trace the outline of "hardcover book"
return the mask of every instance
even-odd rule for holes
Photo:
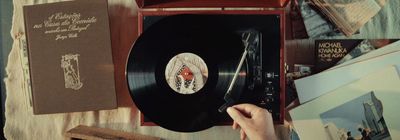
[[[113,109],[117,107],[116,99],[114,75],[114,69],[112,57],[109,25],[108,14],[108,5],[106,0],[81,0],[77,1],[72,1],[26,6],[23,8],[27,41],[30,73],[32,96],[33,114],[63,113],[68,112],[86,111],[108,109]]]

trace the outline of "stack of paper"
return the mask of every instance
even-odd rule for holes
[[[400,139],[400,113],[398,113],[397,105],[400,98],[400,78],[399,74],[400,64],[400,42],[395,42],[390,45],[344,63],[321,73],[295,81],[296,86],[301,105],[289,112],[292,118],[294,126],[298,134],[301,139],[326,139],[330,140],[343,139],[385,139]]]

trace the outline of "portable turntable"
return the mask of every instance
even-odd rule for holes
[[[198,0],[185,0],[164,2],[159,0],[138,1],[139,9],[139,37],[134,44],[128,58],[126,74],[130,93],[133,100],[142,113],[141,120],[141,125],[159,125],[170,130],[182,132],[196,132],[217,125],[229,124],[230,120],[225,111],[226,107],[240,103],[250,103],[255,104],[268,110],[272,113],[275,123],[282,123],[284,118],[285,97],[284,60],[283,52],[284,40],[284,10],[279,8],[285,5],[285,0],[267,1],[248,1],[228,0],[217,2],[209,0],[202,1]],[[231,9],[227,7],[262,7],[247,9]],[[193,7],[189,9],[179,9],[179,7]],[[278,9],[269,9],[265,7],[274,7]],[[200,10],[198,7],[208,7]]]

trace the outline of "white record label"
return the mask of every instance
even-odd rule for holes
[[[195,54],[191,53],[181,53],[171,58],[171,59],[168,63],[165,70],[165,76],[168,84],[172,89],[178,93],[183,94],[191,94],[195,93],[205,86],[208,76],[208,69],[206,64],[203,60],[202,58]]]

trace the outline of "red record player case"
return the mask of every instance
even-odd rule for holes
[[[284,120],[285,116],[285,74],[284,64],[285,64],[284,56],[285,24],[285,15],[284,8],[290,0],[167,0],[135,0],[139,8],[138,15],[138,30],[139,36],[143,31],[143,17],[148,16],[165,16],[181,14],[221,14],[219,15],[228,14],[239,14],[250,15],[254,14],[269,15],[280,15],[280,45],[280,80],[280,112],[281,114],[278,120],[273,123],[277,123],[282,124]],[[141,126],[156,126],[156,124],[148,121],[144,121],[144,116],[142,113],[140,117]],[[227,125],[232,124],[228,122],[220,125]]]

